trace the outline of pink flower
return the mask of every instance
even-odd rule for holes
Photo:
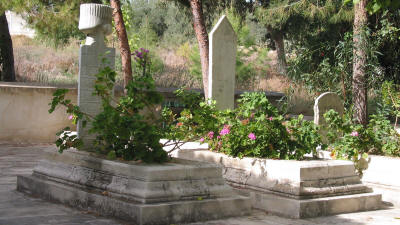
[[[211,130],[208,134],[208,136],[211,140],[213,138],[214,134],[213,130],[212,132]]]
[[[273,119],[273,117],[269,117],[269,120],[272,121]]]
[[[358,135],[360,134],[356,131],[353,131],[351,134],[351,136],[356,137],[360,136]]]
[[[220,142],[219,140],[218,145],[221,146],[222,144],[221,140]]]
[[[71,115],[67,117],[69,118],[67,119],[72,120],[73,119],[73,115]]]
[[[230,131],[228,127],[224,127],[220,132],[220,135],[223,136],[230,133]]]
[[[200,142],[204,142],[204,140],[206,139],[202,138],[201,137]]]
[[[252,140],[255,140],[256,138],[255,134],[253,133],[249,133],[248,138]]]
[[[222,136],[217,136],[217,139],[220,139],[221,137]]]

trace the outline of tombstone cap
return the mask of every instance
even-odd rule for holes
[[[82,4],[80,5],[80,9],[79,30],[80,30],[86,34],[92,32],[92,30],[97,28],[98,27],[103,25],[107,26],[111,26],[111,22],[112,14],[113,9],[109,6],[101,4],[96,4],[91,3],[87,4]]]

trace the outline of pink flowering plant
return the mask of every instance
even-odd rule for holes
[[[303,159],[305,154],[310,152],[320,144],[320,139],[317,131],[317,127],[311,122],[302,120],[302,118],[291,119],[289,123],[281,116],[276,108],[269,102],[264,93],[255,93],[244,93],[238,101],[239,105],[236,109],[223,111],[216,110],[214,104],[208,104],[204,102],[193,104],[186,103],[189,107],[184,109],[177,121],[182,122],[183,126],[175,127],[174,135],[180,133],[182,138],[186,140],[200,140],[209,144],[211,151],[218,151],[236,157],[242,157],[246,156],[251,157],[269,158],[290,159]]]
[[[353,123],[348,115],[344,115],[342,116],[337,112],[333,110],[330,110],[324,114],[327,125],[326,124],[327,134],[327,149],[331,151],[331,157],[339,159],[345,159],[352,160],[359,175],[362,176],[363,172],[367,167],[366,158],[368,158],[368,154],[367,154],[370,150],[375,145],[373,137],[374,135],[372,130],[360,124]]]

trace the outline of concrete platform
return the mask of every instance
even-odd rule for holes
[[[251,191],[249,192],[253,202],[253,207],[265,210],[273,214],[295,219],[302,218],[309,218],[353,212],[376,210],[381,208],[381,196],[373,193],[368,193],[349,195],[309,199],[295,199],[272,194]]]
[[[17,190],[41,198],[62,203],[80,209],[94,211],[105,216],[110,216],[140,225],[155,224],[170,224],[218,219],[233,216],[241,216],[250,214],[251,206],[249,198],[237,195],[223,180],[220,167],[213,164],[179,159],[173,159],[169,163],[151,165],[139,162],[128,162],[105,160],[92,153],[70,150],[60,154],[54,151],[47,152],[45,159],[41,161],[30,176],[18,176],[17,183]]]
[[[377,193],[372,193],[372,189],[363,184],[358,176],[356,175],[353,163],[349,161],[333,160],[303,160],[305,161],[263,159],[243,157],[242,159],[230,157],[224,154],[201,149],[182,149],[174,153],[176,157],[215,163],[224,167],[223,176],[231,186],[239,189],[241,193],[247,193],[252,199],[252,207],[279,215],[291,218],[303,218],[314,217],[353,212],[379,209],[381,206],[381,195]]]
[[[102,217],[90,210],[79,210],[70,208],[60,204],[57,204],[32,197],[16,191],[16,175],[30,175],[34,166],[44,156],[43,148],[56,151],[53,145],[48,146],[38,145],[4,145],[0,144],[0,225],[51,225],[55,224],[66,225],[127,225],[128,223],[124,221],[119,221],[112,218],[108,218]],[[400,208],[385,207],[385,209],[374,211],[351,213],[322,217],[302,219],[293,219],[276,216],[259,210],[253,210],[252,214],[248,216],[236,217],[211,221],[190,223],[190,225],[237,225],[241,224],[252,225],[318,225],[335,224],[340,225],[344,224],[349,225],[398,225],[400,222]]]

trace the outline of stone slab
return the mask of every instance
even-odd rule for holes
[[[251,215],[239,217],[226,218],[204,222],[204,221],[192,223],[189,225],[237,225],[241,224],[250,225],[322,225],[330,224],[373,225],[399,225],[400,208],[387,207],[381,210],[351,213],[322,217],[299,219],[295,219],[280,217],[266,212],[262,210],[253,209]],[[83,210],[79,210],[64,206],[60,204],[50,203],[15,191],[16,185],[16,176],[15,178],[13,190],[4,190],[0,191],[0,207],[9,207],[12,202],[19,203],[18,205],[26,204],[26,207],[36,207],[36,202],[44,207],[60,209],[60,213],[55,216],[46,215],[46,211],[42,211],[36,215],[30,216],[4,217],[0,218],[0,225],[18,225],[49,224],[78,225],[82,224],[93,225],[101,225],[105,224],[110,225],[127,225],[126,221],[120,221],[110,218],[107,219],[100,217],[94,212]],[[44,153],[42,150],[43,146],[34,145],[14,146],[0,144],[0,164],[10,166],[10,168],[24,166],[22,167],[33,169],[32,163],[26,164],[20,159],[28,159],[31,161],[36,161],[42,157]],[[3,156],[12,156],[12,158],[3,159]],[[56,151],[56,147],[52,145],[53,150]],[[4,181],[0,178],[0,185]],[[20,208],[13,208],[17,210]]]
[[[353,163],[349,161],[335,160],[306,160],[302,161],[262,159],[245,157],[241,159],[227,156],[227,155],[206,150],[190,149],[182,149],[175,153],[176,157],[215,163],[224,166],[223,174],[225,179],[233,185],[256,190],[266,190],[275,192],[282,195],[300,199],[326,197],[331,196],[369,192],[370,190],[363,184],[355,173]]]
[[[316,98],[313,109],[314,111],[314,123],[321,126],[320,127],[319,133],[320,133],[322,137],[322,141],[327,144],[327,138],[326,136],[328,131],[327,130],[326,123],[325,119],[323,115],[328,111],[331,109],[335,110],[337,112],[342,116],[344,112],[344,107],[342,101],[339,96],[335,93],[331,92],[325,92],[318,97]]]
[[[40,196],[45,199],[58,202],[78,208],[87,210],[88,209],[96,211],[102,215],[114,217],[139,224],[171,224],[175,223],[199,221],[222,218],[232,216],[240,216],[250,214],[250,203],[248,198],[244,197],[236,197],[213,199],[169,202],[165,203],[143,204],[136,202],[125,201],[117,198],[111,198],[106,195],[59,183],[42,179],[34,176],[18,176],[18,181],[17,185],[18,191],[30,194],[34,196]]]
[[[22,192],[82,209],[90,209],[103,215],[107,215],[126,220],[139,224],[162,224],[194,221],[221,218],[229,216],[245,215],[250,213],[251,206],[249,197],[237,196],[229,185],[225,183],[221,173],[221,167],[214,164],[178,159],[173,159],[169,162],[162,164],[147,164],[140,162],[130,162],[114,160],[107,160],[94,153],[82,152],[75,150],[68,150],[61,154],[50,150],[34,169],[32,175],[26,176],[18,176],[17,189]]]
[[[381,195],[374,193],[368,193],[321,198],[315,199],[305,199],[301,200],[284,197],[269,193],[251,192],[253,207],[264,210],[282,216],[292,218],[307,218],[332,215],[361,211],[376,210],[381,208]]]

